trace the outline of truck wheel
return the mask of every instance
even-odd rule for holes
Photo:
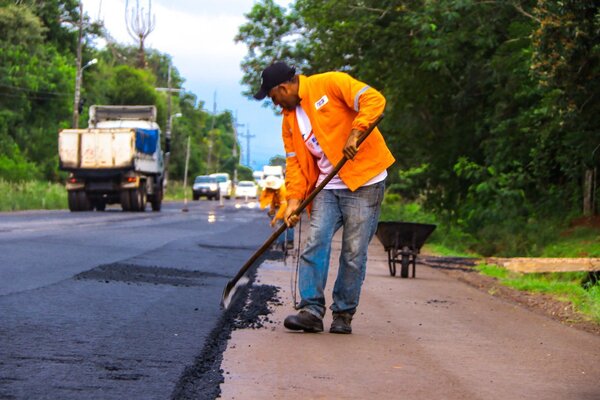
[[[92,210],[92,206],[87,195],[85,191],[81,190],[76,192],[76,198],[77,196],[76,202],[78,211],[88,211]]]
[[[95,202],[95,206],[96,211],[105,211],[106,207],[106,203],[102,200],[97,200],[99,201]]]
[[[136,211],[141,212],[145,211],[146,201],[146,195],[145,188],[141,186],[137,189],[131,190],[129,192],[131,211]]]
[[[143,212],[145,212],[146,207],[147,203],[147,195],[145,185],[141,186],[140,186],[139,190],[140,194],[140,207],[138,211]]]
[[[68,191],[68,206],[70,211],[73,212],[79,211],[77,201],[77,192],[73,191]]]
[[[152,201],[151,199],[152,212],[153,211],[157,212],[161,210],[161,206],[163,195],[162,190],[159,190],[154,193]]]
[[[122,208],[123,211],[130,211],[131,209],[130,199],[129,190],[122,190],[120,194],[120,201]]]
[[[193,198],[193,200],[196,201],[198,201],[200,197],[199,195],[195,195],[194,193]]]

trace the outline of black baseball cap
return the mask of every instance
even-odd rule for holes
[[[264,69],[261,75],[262,80],[260,89],[254,96],[255,99],[260,100],[264,99],[268,94],[271,89],[280,84],[291,80],[294,76],[296,71],[294,67],[289,66],[283,62],[277,62]]]

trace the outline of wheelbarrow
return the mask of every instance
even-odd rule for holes
[[[388,264],[391,277],[396,275],[396,265],[400,264],[400,278],[407,278],[409,274],[409,267],[412,263],[412,277],[415,278],[416,260],[421,248],[427,239],[436,228],[436,225],[418,223],[389,221],[391,222],[379,222],[376,234],[388,255]]]

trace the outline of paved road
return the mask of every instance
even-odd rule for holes
[[[271,232],[262,212],[246,207],[236,208],[234,201],[226,201],[223,208],[216,202],[190,202],[190,212],[182,213],[180,203],[167,203],[161,213],[124,213],[117,209],[100,212],[70,213],[66,211],[42,211],[11,213],[0,213],[0,399],[170,399],[183,376],[201,353],[211,332],[223,315],[219,302],[224,285]]]

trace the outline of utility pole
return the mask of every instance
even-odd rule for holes
[[[163,187],[166,188],[168,183],[168,166],[170,158],[171,146],[172,114],[172,103],[171,94],[174,92],[180,92],[181,89],[172,88],[171,71],[171,65],[170,63],[168,69],[167,84],[167,88],[163,88],[159,87],[154,90],[160,91],[167,92],[167,104],[168,110],[165,133],[165,161],[164,159],[165,168],[163,182]]]
[[[249,126],[247,126],[246,133],[245,135],[240,135],[241,137],[246,138],[247,147],[246,154],[246,165],[251,168],[250,165],[250,142],[251,138],[253,138],[257,135],[251,135],[249,132]]]
[[[233,128],[234,138],[232,150],[232,156],[234,160],[234,165],[233,180],[234,184],[237,184],[237,173],[238,159],[237,161],[238,153],[238,133],[237,129],[241,127],[244,127],[244,124],[239,124],[238,122],[237,115],[237,111],[236,111],[233,123]]]
[[[79,11],[80,17],[78,27],[78,40],[76,64],[75,92],[74,98],[73,115],[73,128],[78,128],[79,118],[80,85],[81,85],[82,70],[81,66],[82,62],[82,49],[83,27],[83,5],[81,1],[79,3]]]
[[[188,205],[187,196],[187,182],[188,170],[190,151],[190,136],[188,136],[187,141],[186,159],[185,162],[184,183],[184,206],[182,209],[183,213],[189,211],[187,205]]]
[[[213,114],[211,128],[208,134],[209,143],[208,144],[209,150],[208,148],[207,165],[207,174],[210,174],[211,168],[212,149],[213,147],[213,140],[212,136],[215,125],[216,111],[216,91],[214,92],[213,101]]]

